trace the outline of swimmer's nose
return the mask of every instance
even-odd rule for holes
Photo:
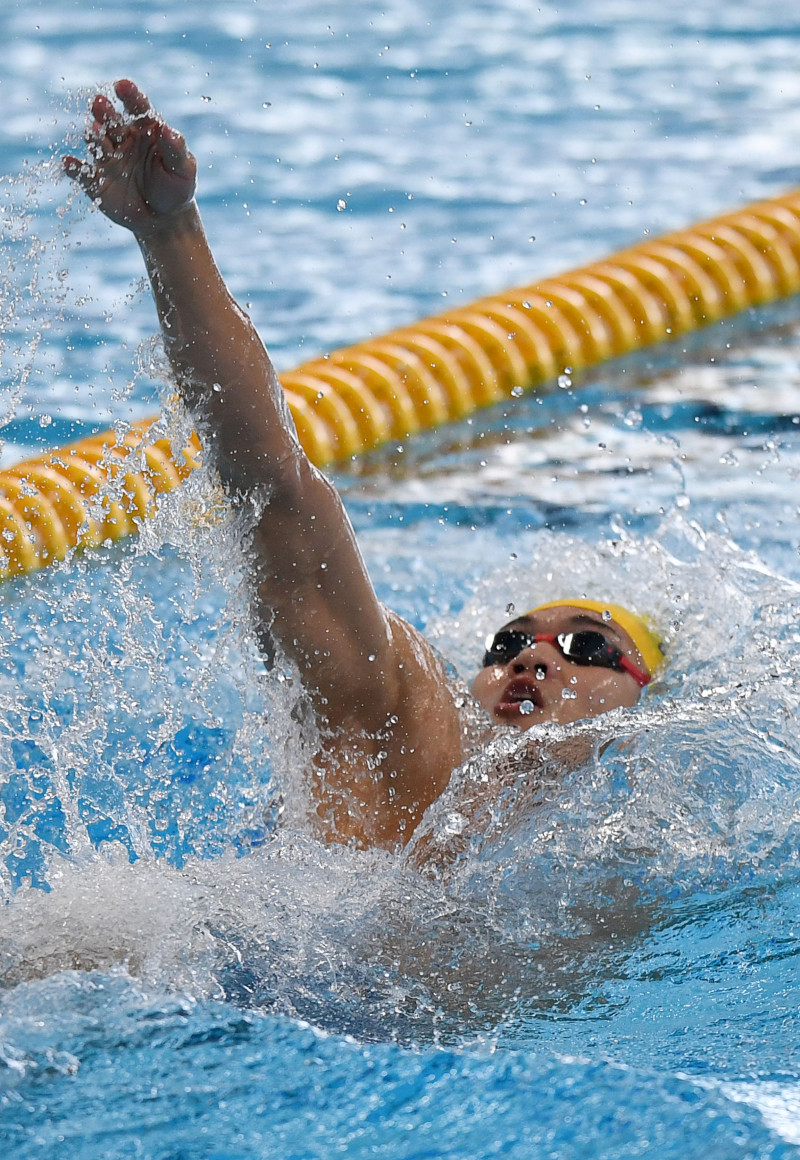
[[[516,674],[527,672],[533,673],[537,678],[542,680],[547,676],[548,666],[560,659],[559,654],[552,644],[546,641],[539,641],[521,651],[514,660],[512,664],[512,671]]]
[[[539,680],[544,680],[547,675],[547,664],[539,658],[532,660],[529,664],[520,662],[518,658],[511,668],[515,675],[520,675],[526,672],[530,672]]]

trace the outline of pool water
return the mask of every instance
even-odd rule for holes
[[[291,715],[300,694],[289,668],[263,673],[248,620],[244,530],[202,474],[165,502],[140,537],[4,586],[0,599],[0,1139],[16,1157],[248,1160],[261,1157],[778,1158],[800,1155],[800,860],[800,505],[800,334],[792,301],[599,369],[552,393],[521,398],[342,467],[335,473],[381,597],[427,632],[467,679],[487,631],[517,607],[569,590],[596,590],[652,610],[671,642],[669,664],[638,707],[568,731],[592,756],[543,790],[529,786],[517,739],[506,738],[458,774],[404,856],[321,847],[303,826],[307,745]],[[185,133],[200,161],[200,204],[220,266],[284,369],[318,353],[792,187],[800,128],[800,14],[785,0],[702,0],[677,12],[650,0],[578,0],[570,5],[320,2],[7,2],[2,8],[0,161],[3,462],[171,407],[136,245],[77,200],[59,175],[58,154],[79,147],[87,94],[120,75],[132,75]],[[462,811],[477,777],[501,767],[503,798],[471,820]],[[554,762],[565,737],[545,736]]]

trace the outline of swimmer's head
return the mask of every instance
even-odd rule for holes
[[[544,721],[566,723],[603,714],[616,707],[633,706],[663,659],[663,649],[655,632],[643,617],[619,605],[579,598],[568,598],[543,604],[514,619],[488,640],[484,663],[473,684],[473,693],[496,721],[525,729]]]

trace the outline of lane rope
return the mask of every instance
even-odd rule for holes
[[[371,450],[390,440],[405,441],[419,431],[465,417],[479,409],[602,362],[703,327],[724,317],[800,292],[800,194],[798,190],[643,243],[568,273],[504,292],[315,359],[279,376],[302,444],[311,461],[321,468]],[[38,569],[78,548],[101,545],[128,535],[152,512],[157,494],[177,487],[200,461],[200,443],[194,435],[188,446],[174,450],[167,438],[147,441],[154,418],[137,423],[121,441],[113,431],[102,432],[0,471],[0,579]]]
[[[110,544],[137,530],[139,522],[153,513],[157,495],[177,487],[200,462],[200,444],[195,434],[177,455],[167,437],[151,441],[148,437],[156,418],[136,422],[121,440],[114,431],[101,432],[0,471],[0,579],[35,570],[66,557],[74,549]]]

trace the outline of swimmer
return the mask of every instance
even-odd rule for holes
[[[395,848],[409,840],[428,806],[446,789],[453,770],[469,755],[458,693],[431,643],[378,600],[338,493],[302,450],[273,365],[249,318],[231,297],[210,251],[195,200],[196,163],[183,138],[156,114],[145,95],[128,79],[114,86],[121,108],[103,94],[94,97],[87,134],[89,160],[66,156],[65,170],[108,218],[132,232],[142,250],[174,379],[231,498],[254,497],[261,512],[253,535],[254,605],[259,626],[297,665],[315,712],[320,741],[312,775],[317,822],[326,839]],[[490,638],[471,692],[491,724],[525,730],[544,722],[565,724],[635,704],[662,657],[657,640],[645,621],[623,608],[577,597],[539,606],[501,628]]]

